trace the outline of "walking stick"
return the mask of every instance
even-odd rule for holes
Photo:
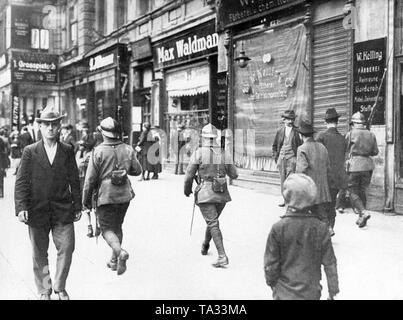
[[[192,229],[193,225],[194,217],[195,210],[196,200],[194,200],[193,207],[192,217],[191,221],[190,230],[190,237],[192,234]]]

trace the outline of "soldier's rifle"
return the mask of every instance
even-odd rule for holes
[[[371,126],[375,113],[375,111],[378,105],[378,103],[380,92],[383,86],[383,85],[388,69],[389,62],[393,52],[394,46],[392,46],[391,50],[390,50],[386,65],[384,69],[384,70],[380,85],[378,89],[376,97],[369,116],[367,120],[367,129],[370,130]]]

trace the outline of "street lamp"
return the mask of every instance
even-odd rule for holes
[[[241,49],[239,55],[239,56],[234,59],[236,63],[237,63],[240,68],[244,68],[248,65],[248,61],[252,60],[245,54],[244,45],[243,40],[241,43]]]

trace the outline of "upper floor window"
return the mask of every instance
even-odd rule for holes
[[[107,11],[105,9],[106,4],[106,0],[96,0],[96,5],[95,22],[95,26],[97,33],[101,35],[105,35],[106,31],[106,20],[105,15]]]
[[[138,15],[141,16],[146,14],[150,9],[150,0],[139,0],[138,6],[139,4],[138,11]]]
[[[78,14],[77,9],[77,5],[72,5],[74,6],[69,7],[68,12],[69,32],[69,47],[76,46],[78,42],[78,17],[77,19]]]
[[[128,1],[129,0],[115,0],[115,28],[118,28],[122,26],[127,23],[128,2]]]
[[[43,21],[43,15],[42,13],[38,11],[34,11],[31,15],[30,20],[31,18],[31,23],[32,27],[31,32],[31,48],[35,49],[44,50],[49,50],[49,30],[44,28]]]

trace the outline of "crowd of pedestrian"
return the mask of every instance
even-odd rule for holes
[[[53,289],[61,300],[69,300],[66,284],[75,244],[74,225],[85,213],[87,220],[89,237],[101,235],[113,251],[106,265],[120,276],[126,271],[129,254],[123,247],[123,223],[134,193],[128,176],[141,176],[143,180],[157,179],[161,171],[160,146],[158,135],[153,133],[150,123],[144,123],[142,134],[134,148],[121,141],[120,123],[110,117],[103,120],[93,133],[87,123],[81,123],[80,140],[71,124],[61,124],[63,116],[52,108],[45,108],[35,122],[23,127],[20,133],[15,126],[9,135],[5,127],[0,130],[0,174],[3,178],[8,166],[16,169],[15,200],[16,215],[20,221],[27,224],[33,249],[33,261],[35,280],[41,299],[49,300]],[[281,190],[284,202],[279,205],[286,208],[286,213],[279,222],[273,225],[268,237],[264,254],[264,271],[266,282],[272,289],[274,299],[319,299],[321,295],[321,268],[323,264],[327,278],[330,300],[339,292],[336,260],[331,239],[335,233],[336,209],[343,212],[342,196],[348,193],[354,210],[359,216],[357,224],[360,228],[365,227],[370,216],[366,211],[365,191],[370,182],[374,165],[371,156],[377,155],[378,151],[375,135],[365,128],[365,117],[360,113],[353,114],[351,130],[344,136],[337,130],[339,115],[333,107],[325,113],[326,130],[317,135],[311,124],[301,120],[296,128],[294,111],[288,110],[281,114],[285,125],[277,132],[272,149],[280,172]],[[185,171],[181,151],[186,143],[183,126],[178,127],[178,145],[182,143],[177,156],[176,174],[184,174],[184,193],[188,198],[193,192],[195,206],[199,207],[206,224],[205,236],[201,246],[201,254],[207,256],[212,239],[219,255],[213,267],[225,268],[229,263],[219,223],[219,219],[227,203],[232,200],[228,190],[227,178],[238,179],[237,167],[227,161],[227,151],[218,141],[218,131],[211,123],[202,128],[200,146],[194,150]],[[57,250],[56,272],[53,285],[49,274],[48,249],[50,232]]]

